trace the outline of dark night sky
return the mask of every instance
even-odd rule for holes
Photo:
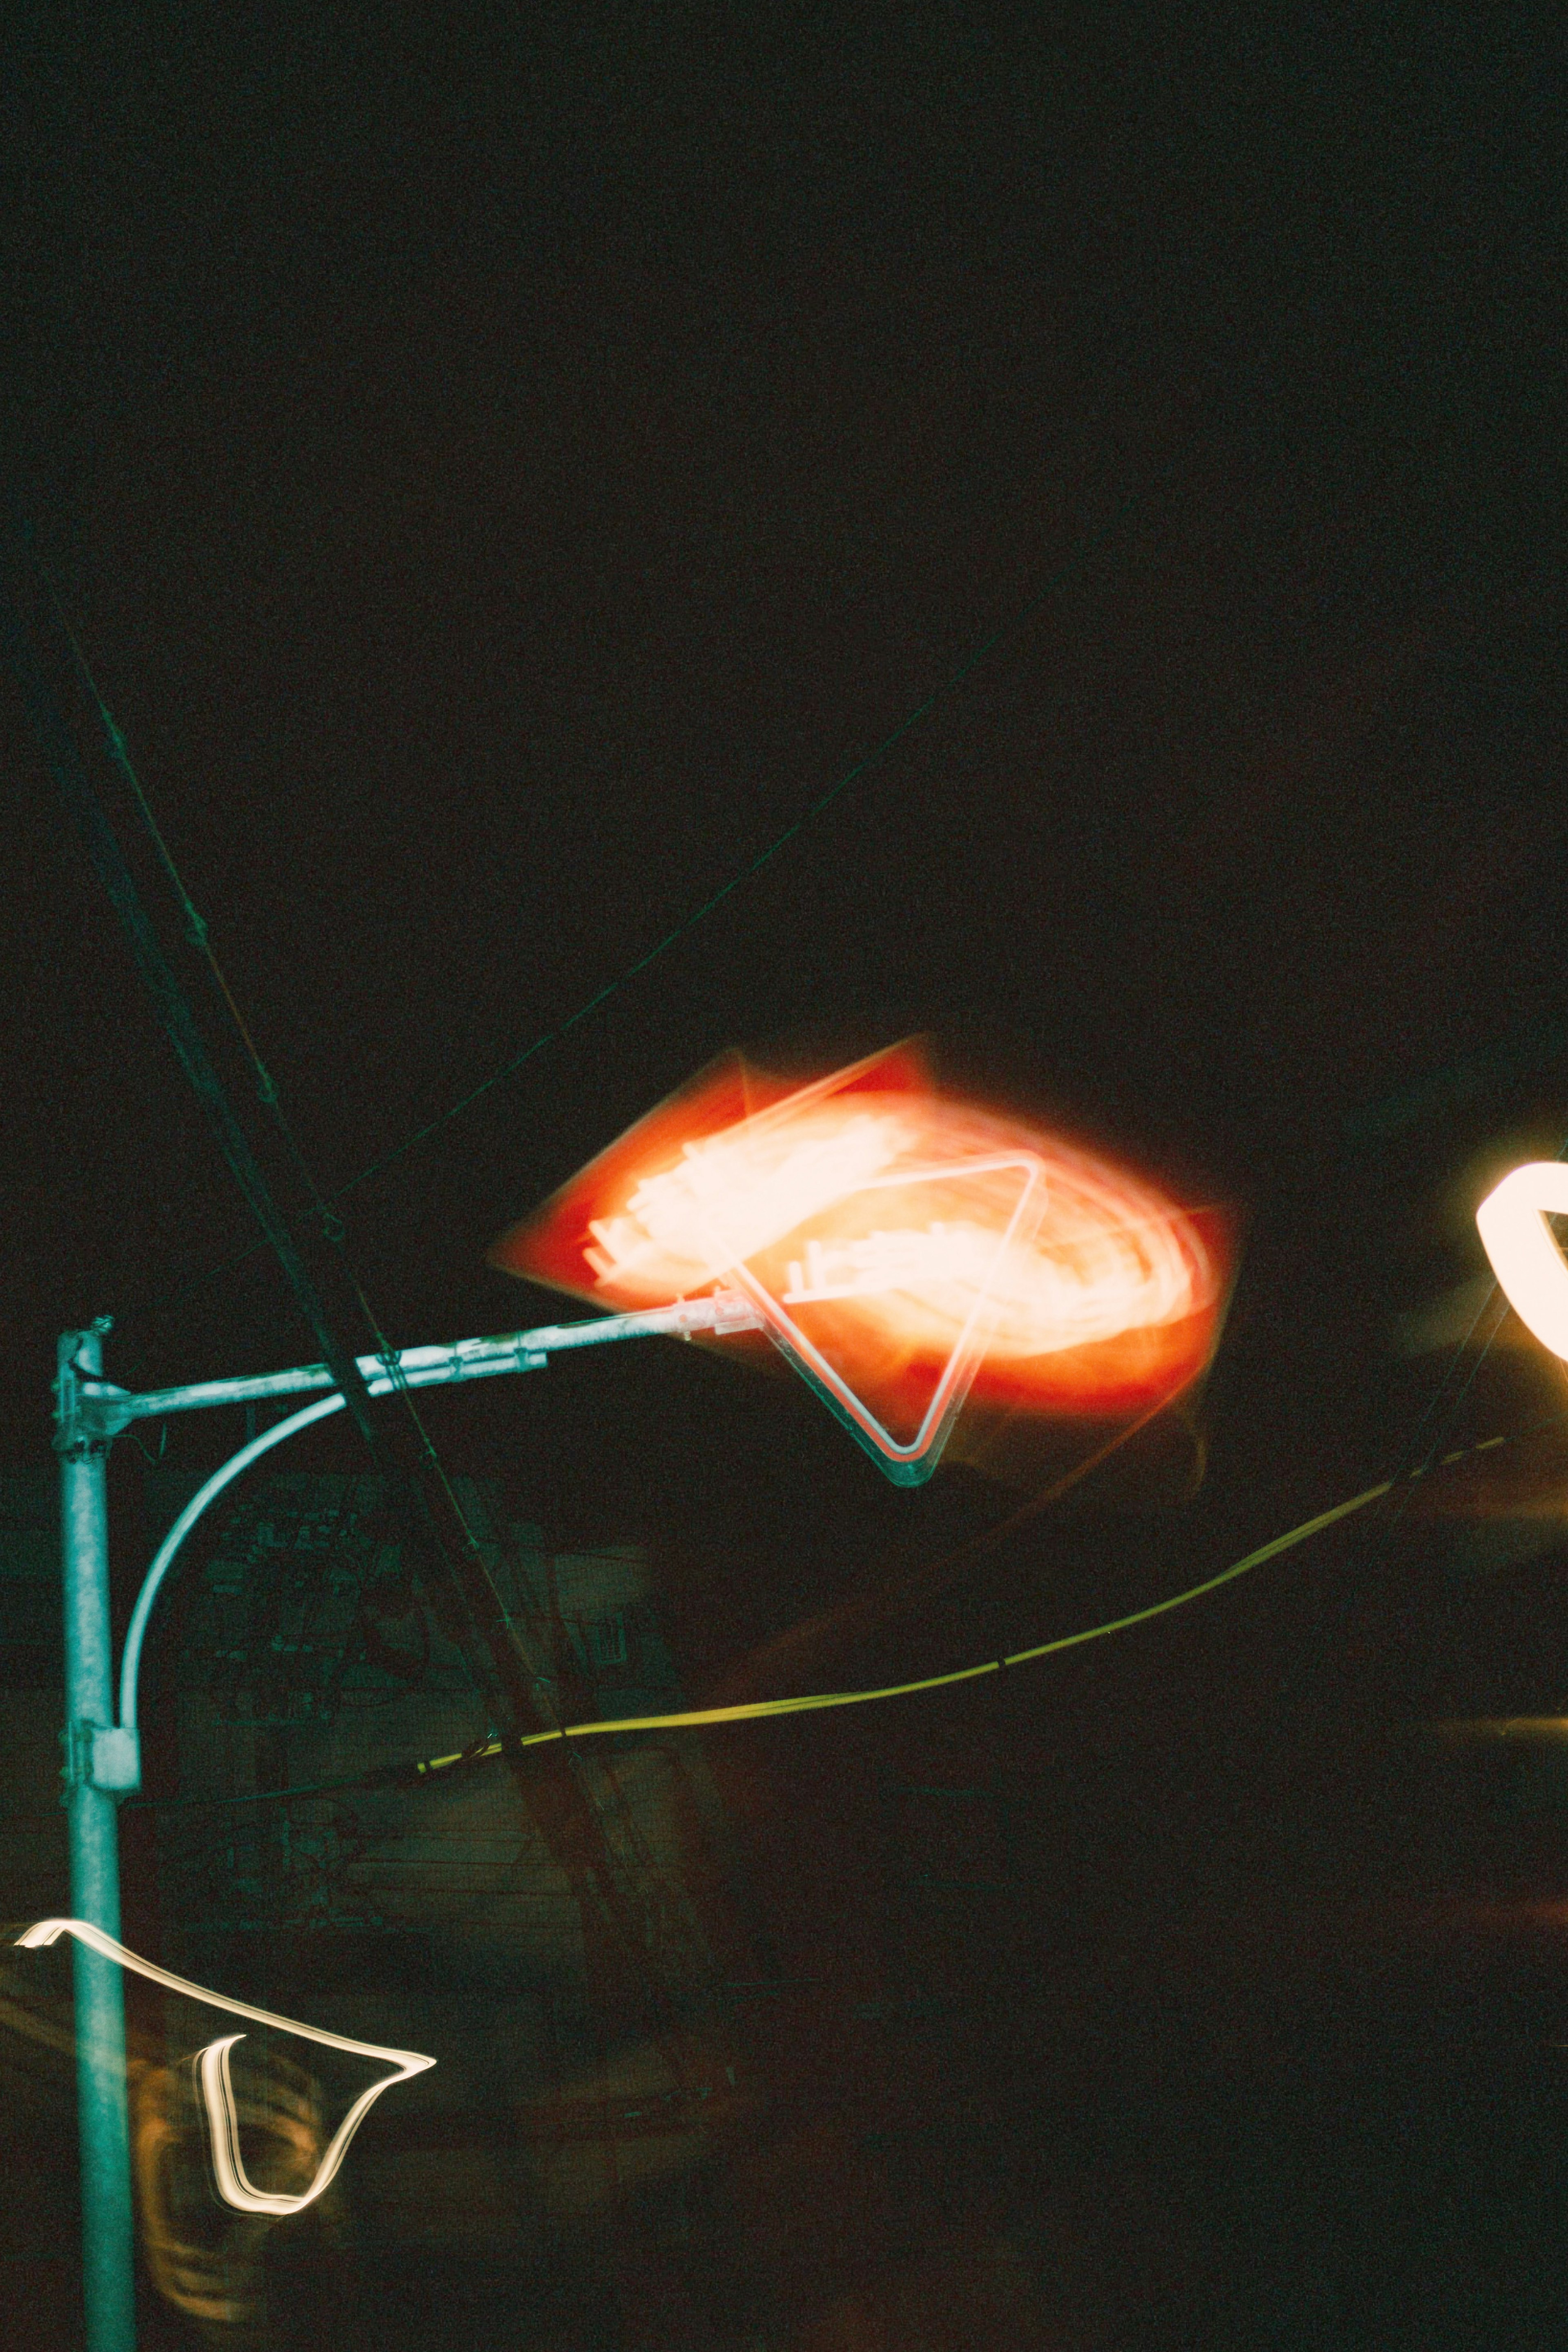
[[[1564,91],[1544,16],[1442,7],[631,9],[557,11],[32,9],[12,33],[7,209],[20,306],[5,417],[8,461],[79,631],[325,1191],[345,1184],[581,1007],[701,907],[999,630],[994,650],[771,861],[565,1036],[343,1200],[352,1253],[390,1332],[405,1342],[505,1328],[555,1310],[483,1266],[487,1244],[664,1094],[731,1044],[838,1056],[929,1030],[958,1075],[1115,1145],[1239,1215],[1247,1249],[1206,1408],[1209,1480],[1175,1549],[1215,1564],[1378,1476],[1402,1456],[1445,1359],[1397,1353],[1389,1325],[1479,1272],[1471,1213],[1487,1174],[1568,1134],[1563,798]],[[276,1366],[316,1353],[265,1255],[202,1280],[252,1234],[5,685],[0,691],[5,839],[4,1452],[17,1461],[43,1444],[56,1331],[112,1310],[110,1369],[137,1385]],[[957,1506],[890,1494],[808,1402],[686,1351],[631,1352],[432,1407],[454,1459],[508,1463],[547,1521],[658,1530],[756,1570],[734,1638],[755,1641],[846,1589],[878,1546],[942,1540]],[[1193,1688],[1233,1672],[1260,1690],[1316,1622],[1297,1595],[1180,1636]],[[1552,1408],[1551,1371],[1500,1349],[1470,1393],[1467,1435]],[[171,1446],[215,1459],[227,1433],[183,1428]]]
[[[1486,1169],[1563,1130],[1562,1044],[1562,108],[1529,27],[1446,10],[1311,12],[713,14],[211,16],[112,8],[20,20],[8,150],[20,315],[6,417],[13,478],[323,1189],[352,1180],[579,1010],[701,907],[994,636],[983,660],[759,872],[527,1066],[344,1198],[352,1253],[388,1330],[404,1341],[506,1328],[551,1308],[482,1265],[488,1242],[663,1094],[731,1044],[837,1055],[930,1030],[958,1074],[1110,1142],[1242,1217],[1247,1249],[1212,1400],[1211,1455],[1273,1516],[1397,1457],[1435,1367],[1389,1357],[1386,1321],[1477,1271],[1469,1210]],[[265,1253],[212,1276],[253,1234],[7,689],[5,1445],[18,1459],[40,1443],[57,1329],[113,1311],[112,1369],[139,1386],[315,1354]],[[567,1516],[762,1509],[792,1546],[835,1545],[846,1495],[904,1530],[926,1506],[882,1495],[806,1402],[662,1351],[438,1407],[447,1442],[509,1454]],[[138,868],[191,989],[211,1008],[142,849]],[[1427,1087],[1383,1141],[1354,1140],[1358,1114]],[[171,1441],[198,1460],[226,1436],[186,1423]],[[691,1462],[692,1413],[725,1430]]]
[[[1258,1535],[1396,1459],[1441,1364],[1391,1357],[1386,1323],[1478,1270],[1469,1212],[1485,1170],[1566,1129],[1562,1039],[1562,108],[1529,28],[1449,11],[1001,14],[965,7],[791,16],[602,9],[567,16],[35,10],[14,35],[8,210],[21,307],[6,418],[12,478],[324,1191],[397,1149],[645,957],[995,636],[978,666],[763,867],[553,1045],[343,1199],[352,1255],[388,1331],[405,1342],[507,1328],[555,1309],[482,1264],[488,1242],[650,1105],[729,1045],[837,1057],[927,1030],[960,1076],[1116,1146],[1240,1216],[1247,1246],[1209,1405],[1214,1475],[1250,1494]],[[254,1235],[6,687],[0,703],[8,790],[4,1445],[20,1459],[40,1444],[57,1330],[111,1310],[111,1368],[133,1386],[288,1363],[316,1353],[265,1251],[214,1276]],[[658,1349],[436,1405],[444,1442],[510,1464],[564,1520],[757,1528],[842,1574],[845,1519],[902,1538],[944,1505],[889,1496],[806,1399]],[[100,775],[195,1000],[212,1011],[120,784]],[[170,1441],[192,1461],[227,1448],[226,1431],[187,1422]],[[1357,1141],[1356,1118],[1394,1098],[1394,1132]]]

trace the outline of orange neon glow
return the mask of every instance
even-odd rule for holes
[[[904,1047],[794,1089],[729,1058],[633,1129],[491,1252],[491,1263],[618,1308],[662,1304],[724,1283],[741,1287],[763,1311],[772,1337],[886,1465],[928,1460],[966,1394],[1049,1414],[1119,1416],[1175,1391],[1203,1365],[1212,1343],[1220,1285],[1215,1254],[1194,1221],[1143,1181],[1098,1157],[940,1094],[913,1050]]]

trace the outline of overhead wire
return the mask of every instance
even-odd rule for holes
[[[265,1064],[219,961],[207,924],[195,905],[158,825],[121,732],[110,711],[53,583],[39,566],[39,572],[69,646],[81,684],[92,701],[117,766],[130,790],[185,919],[189,940],[205,960],[251,1066],[258,1096],[275,1125],[327,1241],[333,1246],[382,1363],[413,1427],[418,1444],[461,1532],[468,1553],[487,1582],[507,1623],[509,1637],[536,1680],[539,1672],[513,1624],[416,1403],[395,1349],[392,1346],[346,1254],[346,1227],[322,1194],[289,1121],[278,1087]]]
[[[0,634],[44,762],[117,917],[137,970],[163,1029],[209,1121],[227,1167],[278,1260],[297,1306],[311,1329],[343,1400],[373,1452],[375,1444],[364,1381],[354,1357],[343,1352],[289,1221],[279,1210],[273,1191],[216,1067],[195,1013],[148,913],[134,875],[75,740],[75,732],[49,676],[50,658],[37,625],[42,610],[37,590],[48,586],[26,536],[4,551]]]
[[[1400,1486],[1428,1475],[1425,1465],[1384,1480],[1317,1515],[1254,1549],[1221,1571],[1173,1595],[1084,1629],[956,1669],[865,1690],[818,1693],[639,1717],[587,1720],[525,1736],[517,1743],[526,1749],[559,1741],[674,1729],[693,1729],[868,1705],[947,1688],[1023,1665],[1111,1636],[1190,1605],[1379,1501]],[[166,1811],[282,1801],[350,1789],[430,1785],[442,1775],[508,1753],[509,1743],[490,1737],[454,1753],[378,1769],[371,1774],[218,1798],[133,1801],[149,1809]],[[1497,1435],[1447,1454],[1436,1466],[1445,1467],[1560,1425],[1568,1416],[1557,1414],[1520,1432]]]
[[[106,703],[58,593],[41,565],[36,565],[71,652],[79,680],[92,702],[117,767],[127,784],[185,919],[188,938],[206,964],[251,1067],[259,1097],[274,1123],[327,1241],[333,1246],[395,1392],[399,1396],[432,1473],[437,1480],[472,1560],[480,1570],[507,1622],[509,1634],[531,1673],[537,1673],[505,1611],[504,1603],[416,1404],[395,1350],[392,1347],[346,1255],[346,1227],[323,1196],[217,957],[208,926],[195,903],[161,831],[122,734]]]
[[[289,1122],[277,1086],[268,1074],[216,955],[207,925],[195,904],[154,817],[122,736],[97,684],[53,583],[35,556],[34,567],[65,634],[79,679],[96,709],[116,765],[130,785],[141,816],[184,912],[191,942],[205,961],[251,1067],[258,1095],[277,1128],[329,1244],[334,1248],[390,1383],[404,1407],[419,1448],[458,1528],[468,1558],[490,1594],[509,1641],[529,1677],[532,1704],[547,1723],[560,1724],[548,1679],[507,1604],[418,1406],[400,1362],[347,1255],[345,1224],[322,1195]],[[580,1799],[596,1827],[611,1873],[605,1885],[613,1888],[615,1864],[626,1867],[611,1836],[605,1810],[581,1760],[569,1749],[566,1766]],[[645,1943],[626,1927],[622,1934],[635,1964],[639,1958],[656,2000],[667,2005],[668,1996]],[[670,2060],[678,2074],[681,2067],[677,2053]]]

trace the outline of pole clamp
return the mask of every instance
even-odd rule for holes
[[[135,1417],[133,1394],[80,1361],[79,1350],[83,1339],[100,1338],[111,1327],[112,1318],[101,1317],[85,1332],[66,1335],[60,1343],[58,1374],[54,1386],[55,1403],[53,1448],[68,1459],[107,1451],[110,1440]]]
[[[712,1320],[710,1327],[716,1336],[764,1328],[763,1317],[749,1298],[740,1293],[719,1288],[712,1293],[710,1304]]]
[[[134,1729],[111,1726],[105,1727],[83,1720],[68,1725],[60,1736],[67,1760],[61,1774],[68,1791],[83,1785],[117,1796],[125,1796],[141,1787],[140,1734]]]

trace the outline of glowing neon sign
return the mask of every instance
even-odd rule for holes
[[[956,1414],[972,1391],[1032,1412],[1106,1415],[1142,1410],[1188,1380],[1205,1359],[1216,1318],[1217,1269],[1193,1221],[1142,1181],[1091,1155],[938,1094],[916,1054],[903,1047],[793,1089],[731,1058],[651,1115],[490,1253],[493,1264],[616,1307],[659,1305],[725,1282],[751,1298],[773,1341],[896,1483],[917,1484],[933,1470]]]
[[[788,1261],[788,1287],[781,1296],[786,1306],[820,1304],[841,1298],[879,1296],[890,1290],[917,1291],[934,1283],[965,1281],[972,1285],[987,1281],[994,1251],[994,1239],[969,1222],[949,1225],[939,1219],[926,1229],[888,1233],[876,1228],[861,1241],[835,1244],[812,1235],[805,1241],[805,1268],[799,1260]]]
[[[63,1934],[165,1989],[244,2018],[354,2055],[389,2062],[397,2071],[371,2085],[353,2102],[327,2147],[310,2189],[298,2195],[270,2193],[255,2188],[246,2172],[240,2149],[238,2118],[228,2053],[243,2035],[227,2035],[205,2046],[197,2055],[195,2065],[218,2194],[226,2203],[244,2213],[281,2218],[299,2212],[321,2196],[336,2176],[357,2129],[375,2100],[396,2082],[409,2079],[437,2064],[431,2056],[374,2044],[300,2023],[195,1985],[143,1959],[89,1923],[67,1916],[38,1921],[16,1940],[21,1948],[52,1947]]]
[[[1503,1178],[1477,1211],[1477,1227],[1500,1286],[1522,1322],[1552,1353],[1568,1360],[1568,1265],[1546,1220],[1551,1214],[1568,1214],[1568,1162],[1552,1161],[1523,1164]]]

